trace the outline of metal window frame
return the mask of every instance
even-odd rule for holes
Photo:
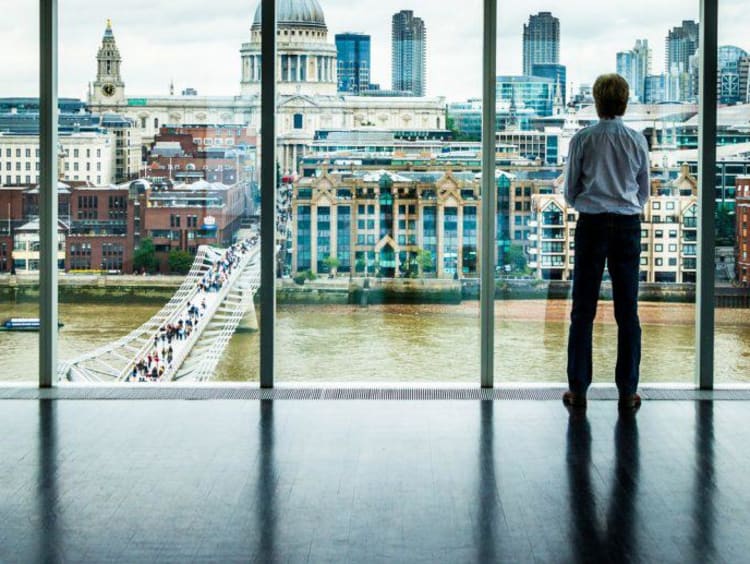
[[[276,51],[276,0],[262,0],[261,41],[261,128],[261,261],[260,312],[260,387],[269,389],[273,387],[276,367],[275,360],[276,274],[276,189],[277,181],[276,158],[276,76],[277,72]]]
[[[39,277],[40,291],[39,298],[40,320],[39,345],[39,368],[38,379],[40,388],[50,388],[56,384],[58,347],[58,273],[57,259],[58,237],[57,229],[58,219],[57,167],[58,121],[58,0],[39,0],[39,39],[40,121],[40,222],[40,268]]]
[[[482,388],[492,388],[494,384],[494,352],[495,326],[494,322],[495,266],[496,259],[494,251],[496,235],[496,218],[497,196],[495,178],[496,152],[496,62],[497,0],[483,0],[483,74],[482,117],[482,181],[481,185],[482,223],[480,242],[481,269],[480,278],[480,383]]]
[[[41,389],[56,385],[58,345],[57,195],[58,93],[58,0],[39,0],[40,156],[40,320],[38,384]],[[695,383],[699,389],[712,389],[714,385],[715,278],[714,269],[715,242],[714,195],[716,156],[716,77],[718,42],[718,0],[700,0],[699,179],[698,278],[696,292],[696,340]],[[276,253],[275,211],[276,207],[276,0],[262,0],[261,127],[261,195],[260,388],[273,388],[275,375]],[[483,388],[494,388],[494,295],[496,219],[495,152],[496,98],[497,0],[483,0],[483,70],[482,193],[483,203],[481,240],[480,340],[481,344],[480,381]]]
[[[709,390],[714,388],[715,292],[715,196],[717,101],[718,5],[718,0],[700,0],[699,59],[699,89],[698,208],[699,222],[697,252],[696,315],[695,370],[695,385],[700,389]]]

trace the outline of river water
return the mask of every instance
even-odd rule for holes
[[[435,381],[477,383],[479,371],[479,313],[476,301],[455,305],[370,306],[364,309],[352,306],[279,306],[277,321],[277,382],[416,382]],[[496,382],[565,382],[565,372],[568,302],[560,300],[496,302]],[[640,305],[643,331],[642,382],[693,382],[694,353],[694,308],[692,304],[646,303]],[[155,313],[161,305],[129,302],[99,303],[62,303],[59,307],[60,320],[65,324],[59,333],[60,360],[68,359],[128,333]],[[716,382],[750,382],[750,310],[717,310],[716,347]],[[38,333],[0,332],[1,381],[36,381]],[[217,369],[216,381],[258,382],[258,333],[234,335]],[[616,330],[609,302],[601,305],[594,336],[595,382],[612,382],[616,352]],[[0,318],[37,316],[37,305],[1,303]]]

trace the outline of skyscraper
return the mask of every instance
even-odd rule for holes
[[[681,25],[670,30],[665,40],[666,49],[665,64],[665,70],[667,77],[667,99],[677,101],[693,101],[697,98],[698,70],[696,55],[699,44],[699,24],[691,20],[684,20]]]
[[[719,46],[718,53],[718,78],[717,85],[720,104],[733,104],[744,100],[744,96],[740,89],[740,61],[749,55],[744,49],[731,45]]]
[[[337,60],[338,92],[357,94],[368,89],[370,82],[370,69],[371,65],[370,46],[370,36],[365,34],[348,32],[334,35],[337,51]]]
[[[560,21],[549,12],[540,12],[536,15],[530,15],[528,24],[524,24],[523,33],[523,74],[528,76],[532,75],[534,64],[559,64]]]
[[[689,66],[689,58],[696,53],[699,45],[699,24],[691,20],[684,20],[681,26],[675,27],[669,31],[665,41],[666,45],[666,53],[665,70],[668,74],[676,64],[681,71],[687,72]]]
[[[426,89],[426,30],[424,22],[421,18],[415,17],[412,10],[404,10],[393,15],[392,22],[392,89],[398,91],[410,91],[416,96],[424,96]]]
[[[643,102],[645,98],[645,80],[651,71],[651,49],[649,48],[647,39],[639,39],[632,50],[617,53],[617,73],[624,77],[630,86],[631,96]]]

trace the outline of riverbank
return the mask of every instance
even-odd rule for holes
[[[479,281],[475,279],[452,280],[448,279],[390,279],[337,277],[332,279],[320,278],[300,285],[289,279],[277,279],[277,303],[282,304],[327,305],[429,304],[455,304],[479,300]],[[59,279],[59,301],[69,304],[79,300],[104,301],[131,299],[152,303],[162,303],[168,300],[183,281],[184,276],[156,275],[141,276],[131,275],[60,274]],[[572,282],[522,279],[500,279],[496,281],[495,298],[499,301],[532,300],[565,301],[570,299]],[[640,302],[691,304],[695,302],[695,284],[674,284],[640,283]],[[34,274],[19,275],[0,275],[0,302],[37,301],[39,296],[38,276]],[[723,286],[717,288],[717,307],[750,308],[750,290]],[[602,284],[601,299],[608,302],[612,299],[611,284],[606,281]]]

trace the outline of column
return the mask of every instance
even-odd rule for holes
[[[337,234],[338,212],[336,201],[330,202],[330,227],[329,231],[330,235],[330,256],[338,259],[338,241]]]
[[[457,208],[457,246],[456,269],[459,279],[463,274],[463,254],[464,240],[463,219],[464,207],[462,203]]]
[[[444,251],[445,239],[444,220],[445,222],[444,204],[442,205],[438,202],[436,202],[437,206],[437,245],[436,268],[437,277],[442,278],[444,274]]]
[[[295,55],[296,61],[297,59],[296,70],[296,82],[301,82],[301,65],[302,59],[301,55]]]
[[[310,204],[310,216],[311,220],[310,231],[311,246],[310,251],[310,270],[316,274],[317,274],[317,259],[318,235],[317,230],[318,214],[317,205],[312,203]]]

